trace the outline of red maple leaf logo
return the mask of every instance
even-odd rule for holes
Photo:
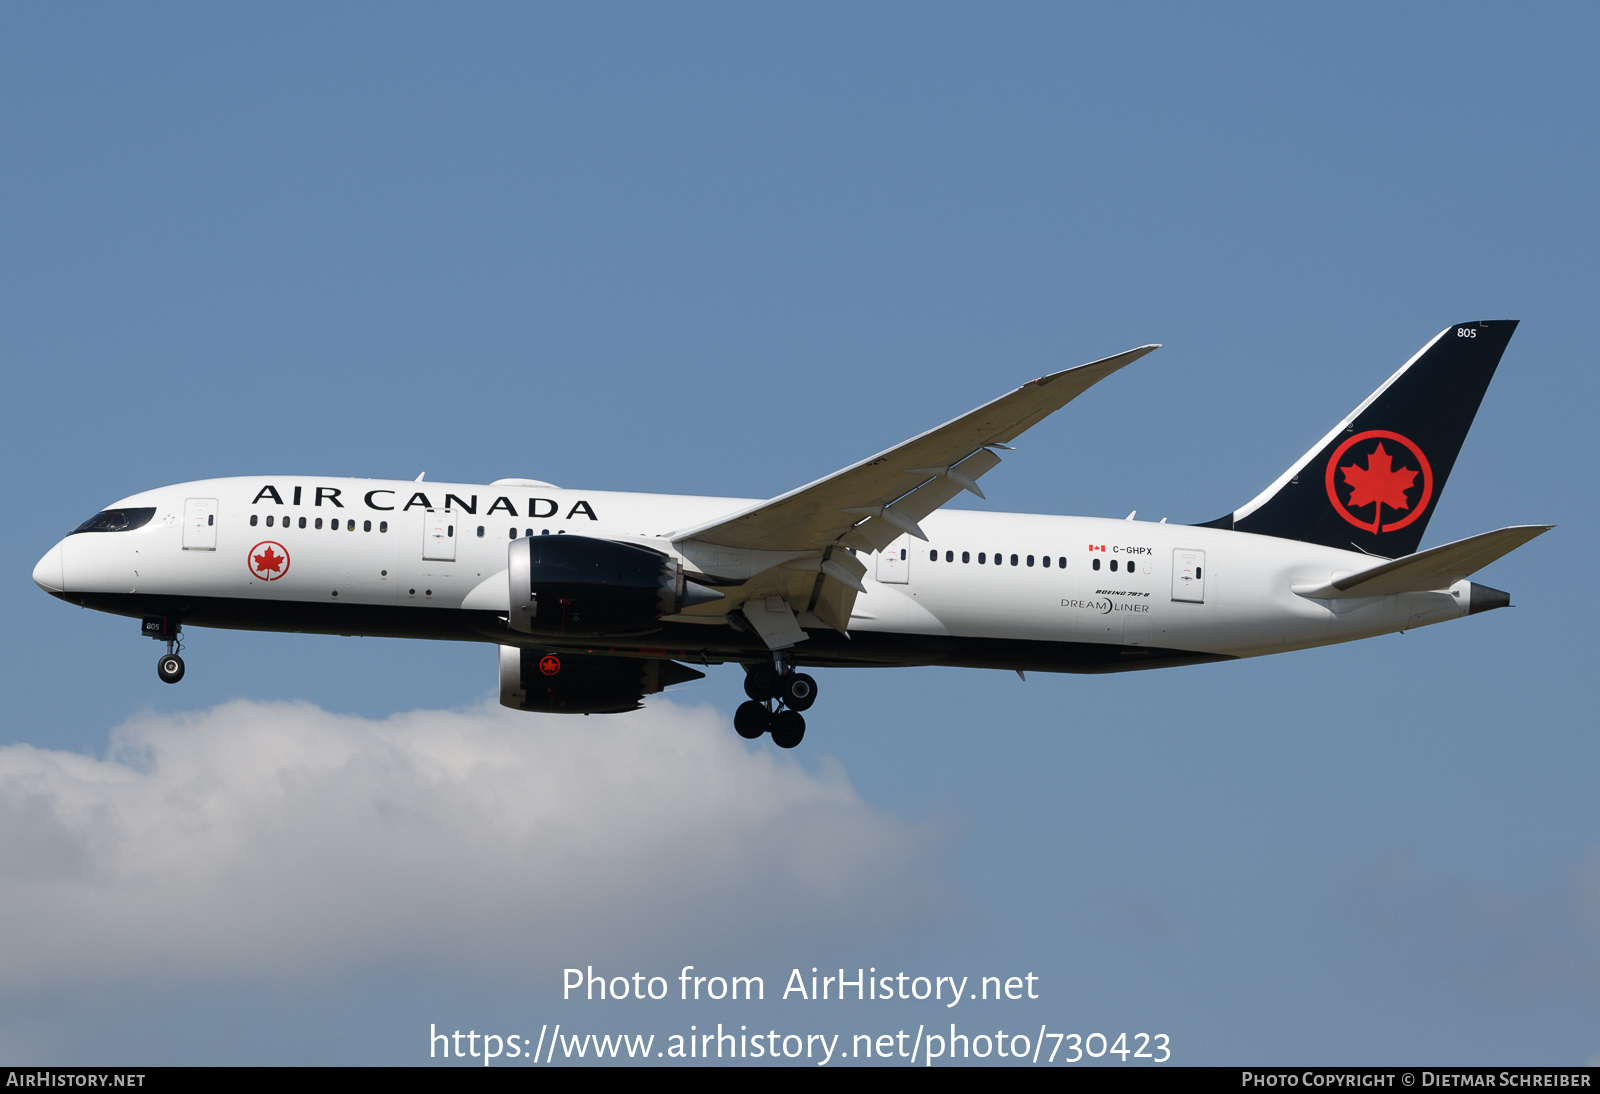
[[[253,561],[257,570],[263,572],[269,571],[276,572],[280,570],[284,561],[283,557],[275,555],[270,544],[263,555],[253,555]]]
[[[542,673],[546,675],[554,675],[559,673],[561,666],[559,659],[552,655],[546,655],[540,662],[539,666]]]
[[[1327,497],[1334,508],[1345,521],[1372,534],[1395,531],[1414,523],[1426,513],[1433,496],[1433,471],[1422,448],[1404,435],[1388,430],[1369,430],[1347,438],[1336,448],[1326,463],[1324,479]],[[1367,455],[1365,468],[1356,463],[1341,466],[1339,460],[1355,446],[1374,442],[1378,442]],[[1360,517],[1353,511],[1372,506],[1370,518]],[[1395,467],[1394,454],[1413,467]],[[1341,485],[1349,491],[1348,500],[1340,497]],[[1385,506],[1389,507],[1390,523],[1386,523]],[[1343,473],[1342,485],[1338,480],[1338,471]],[[1414,497],[1408,498],[1407,491],[1414,491]]]
[[[1368,457],[1367,468],[1362,468],[1353,463],[1340,468],[1346,483],[1352,488],[1348,504],[1351,509],[1377,503],[1398,511],[1408,509],[1410,505],[1405,492],[1414,485],[1418,471],[1394,468],[1392,457],[1380,442]]]

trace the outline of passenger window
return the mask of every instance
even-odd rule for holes
[[[938,554],[936,550],[930,550],[930,561],[937,561],[937,554]]]
[[[365,520],[363,523],[363,530],[370,533],[372,529],[372,522],[369,520]]]
[[[274,523],[274,517],[269,514],[266,519],[266,527],[272,527]]]
[[[900,559],[903,561],[907,560],[907,550],[903,548],[900,551]]]
[[[1029,554],[1026,558],[1026,565],[1029,567],[1033,567],[1035,564],[1035,556]]]
[[[1063,569],[1067,567],[1067,560],[1064,556],[1058,557],[1058,567]]]
[[[1018,565],[1018,555],[1012,554],[1010,557],[1010,565],[1014,567]]]
[[[387,521],[381,521],[379,527],[380,533],[386,533],[388,528]]]
[[[298,520],[298,527],[302,529],[306,528],[307,522],[306,518],[302,516]]]
[[[992,560],[996,566],[1003,565],[1003,556],[999,553],[995,553]]]
[[[476,534],[478,538],[484,538],[485,532],[485,526],[477,526]]]
[[[946,555],[945,562],[953,562],[954,558],[954,554],[953,551],[946,551]]]
[[[1098,558],[1094,558],[1091,563],[1093,571],[1099,571],[1101,568],[1101,560]]]
[[[252,514],[249,522],[252,527],[257,526],[258,521],[258,517],[256,514]]]
[[[353,532],[355,529],[355,521],[351,518],[347,523],[347,531]]]
[[[1051,560],[1050,556],[1043,556],[1041,561],[1044,568],[1050,568],[1051,564]]]
[[[214,526],[214,514],[208,514],[207,519],[207,526]],[[301,526],[304,527],[304,521],[302,517]]]
[[[314,520],[314,528],[320,531],[323,527],[323,518],[319,517]]]
[[[986,564],[986,553],[980,552],[978,555],[978,564]]]
[[[970,553],[965,551],[962,554],[962,563],[970,563]]]
[[[1118,560],[1112,559],[1109,565],[1110,571],[1114,573],[1118,571]]]

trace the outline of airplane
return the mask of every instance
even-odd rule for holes
[[[1445,328],[1257,496],[1221,518],[1196,524],[946,509],[962,492],[985,497],[979,483],[1021,434],[1159,345],[1148,345],[1036,379],[971,412],[816,481],[766,500],[562,489],[540,479],[504,478],[482,485],[280,474],[195,481],[132,495],[93,515],[48,551],[32,573],[40,588],[69,603],[140,620],[143,634],[165,645],[157,675],[170,684],[184,677],[182,630],[193,627],[474,641],[498,646],[500,702],[518,710],[592,714],[637,710],[645,696],[706,675],[693,665],[742,664],[746,698],[733,717],[738,734],[791,749],[801,742],[818,682],[802,668],[937,665],[1040,672],[1107,673],[1216,662],[1367,638],[1506,607],[1511,597],[1467,577],[1553,526],[1514,525],[1420,551],[1421,538],[1517,321],[1476,321]]]

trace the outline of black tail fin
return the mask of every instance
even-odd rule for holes
[[[1498,363],[1516,327],[1517,321],[1481,321],[1453,326],[1441,332],[1333,430],[1262,493],[1235,512],[1204,525],[1364,551],[1392,559],[1415,552]]]

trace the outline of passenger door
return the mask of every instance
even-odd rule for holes
[[[1172,590],[1171,599],[1178,602],[1203,603],[1205,598],[1204,567],[1205,555],[1203,551],[1178,548],[1173,550]]]
[[[424,525],[424,538],[422,559],[432,561],[454,561],[456,557],[456,523],[455,514],[449,510],[438,510],[428,509],[426,515]]]
[[[907,537],[900,537],[878,554],[876,573],[876,580],[880,583],[907,584],[909,579],[909,541]]]
[[[217,534],[216,523],[219,508],[217,499],[207,498],[191,498],[185,500],[182,550],[212,551],[216,549]]]

